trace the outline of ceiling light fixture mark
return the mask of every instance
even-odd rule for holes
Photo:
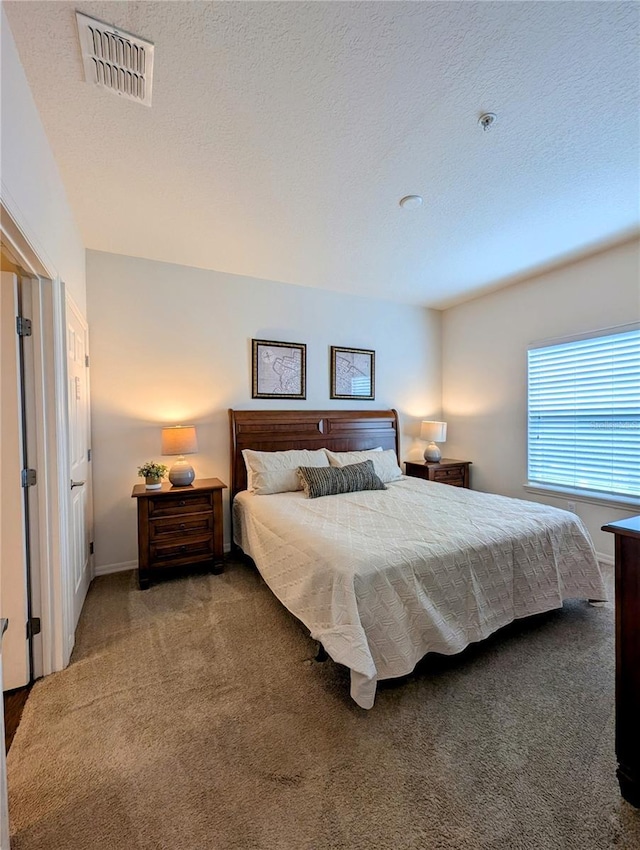
[[[408,195],[400,199],[399,204],[402,208],[407,209],[416,209],[421,206],[423,202],[423,198],[418,195]]]
[[[490,129],[497,119],[497,115],[493,113],[484,113],[479,117],[478,122],[480,124],[484,132]]]

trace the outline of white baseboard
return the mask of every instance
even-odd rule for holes
[[[95,567],[93,575],[95,577],[131,570],[136,570],[138,567],[137,559],[132,561],[103,565]],[[614,560],[613,556],[607,555],[602,553],[596,552],[597,559],[600,565],[605,566],[614,566]],[[230,544],[225,544],[224,549],[226,555],[230,552]]]
[[[607,566],[614,566],[615,560],[614,562],[614,557],[610,555],[606,555],[602,553],[596,552],[596,556],[598,561],[600,565]]]
[[[137,569],[138,565],[137,560],[125,562],[97,566],[94,570],[94,577],[96,577],[124,571],[133,570]]]
[[[138,566],[138,560],[132,560],[132,561],[96,566],[93,572],[94,577],[102,576],[125,571],[132,570],[137,570]],[[225,554],[228,554],[230,550],[230,544],[226,544],[224,547]]]

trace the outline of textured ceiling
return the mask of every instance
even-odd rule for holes
[[[33,93],[87,247],[286,282],[379,296],[442,307],[565,255],[630,232],[639,225],[639,5],[634,2],[505,2],[4,2]],[[74,13],[76,9],[153,41],[156,47],[153,105],[150,109],[95,89],[84,82]],[[419,210],[401,210],[397,201],[408,193],[422,194],[426,202]],[[485,110],[499,115],[494,128],[484,133],[476,122]]]

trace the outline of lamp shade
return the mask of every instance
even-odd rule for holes
[[[420,436],[422,440],[433,442],[446,442],[447,424],[448,423],[439,421],[422,421],[421,426],[421,432]]]
[[[162,455],[182,455],[196,453],[198,450],[196,428],[192,425],[185,426],[176,426],[166,427],[162,429],[162,447],[161,451]]]

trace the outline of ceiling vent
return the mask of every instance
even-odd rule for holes
[[[80,13],[76,12],[77,21],[86,81],[121,97],[151,106],[152,82],[154,47],[151,43]]]

